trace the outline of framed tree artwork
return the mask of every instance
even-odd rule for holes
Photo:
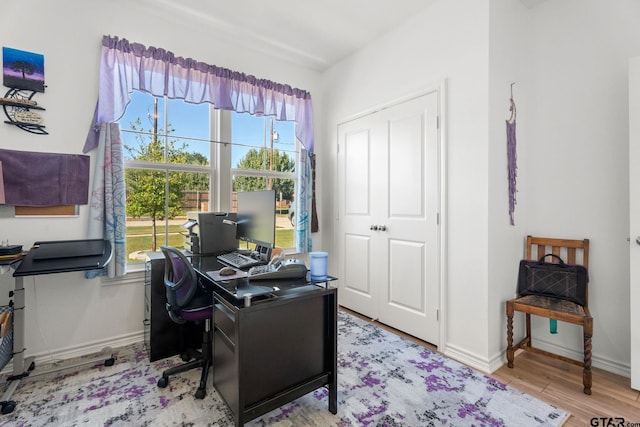
[[[44,57],[43,55],[5,47],[3,47],[3,85],[11,88],[29,90],[37,92],[45,92],[44,75]]]

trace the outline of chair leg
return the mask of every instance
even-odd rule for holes
[[[507,325],[507,348],[506,352],[507,360],[507,365],[509,368],[513,368],[514,364],[513,334],[513,322],[514,310],[512,301],[507,301],[506,305]]]
[[[200,383],[195,395],[196,399],[203,399],[206,395],[206,387],[210,369],[212,365],[212,333],[209,318],[205,322],[205,328],[203,337],[201,365],[202,369]]]
[[[591,368],[592,362],[592,344],[593,322],[593,318],[587,318],[583,326],[584,344],[584,354],[583,377],[583,383],[584,387],[583,392],[588,395],[591,395],[592,379],[592,372]]]
[[[199,386],[195,394],[196,399],[203,399],[206,395],[206,386],[210,369],[212,366],[212,332],[210,319],[206,319],[202,343],[202,351],[194,354],[195,359],[188,362],[168,369],[163,372],[161,377],[157,383],[158,387],[163,388],[167,387],[169,383],[169,377],[173,375],[197,368],[201,368],[202,370]]]
[[[199,368],[202,364],[202,360],[199,358],[189,362],[170,368],[169,368],[162,372],[162,377],[167,379],[172,376],[181,373],[185,372],[192,369]]]
[[[526,342],[526,346],[530,348],[532,347],[532,343],[531,322],[531,315],[527,312],[525,317],[526,331],[526,337],[527,341]]]

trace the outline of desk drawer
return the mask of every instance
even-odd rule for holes
[[[224,305],[214,300],[215,305],[214,312],[214,322],[215,328],[222,332],[229,340],[234,346],[237,342],[236,331],[236,318],[233,312],[232,312]]]

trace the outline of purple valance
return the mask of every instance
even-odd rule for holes
[[[192,103],[210,103],[221,109],[245,112],[256,115],[269,115],[284,121],[297,121],[296,136],[308,151],[313,152],[314,148],[313,113],[310,93],[307,91],[216,66],[203,63],[190,58],[176,57],[172,52],[109,36],[103,36],[99,96],[91,127],[83,151],[88,152],[97,146],[98,136],[96,130],[102,123],[117,121],[124,113],[126,106],[130,101],[130,95],[135,89],[157,96],[166,96],[172,99],[180,99]]]
[[[29,206],[84,205],[88,203],[89,166],[89,156],[82,155],[19,151],[0,149],[0,161],[3,175],[5,199],[5,205]]]

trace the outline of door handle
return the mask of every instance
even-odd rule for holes
[[[370,227],[370,231],[371,230],[375,231],[378,230],[378,226],[376,225],[371,225]]]
[[[637,236],[635,240],[638,245],[640,245],[640,236]]]
[[[379,227],[378,225],[378,230],[382,231],[386,231],[387,227],[386,229],[386,225],[380,225]]]

